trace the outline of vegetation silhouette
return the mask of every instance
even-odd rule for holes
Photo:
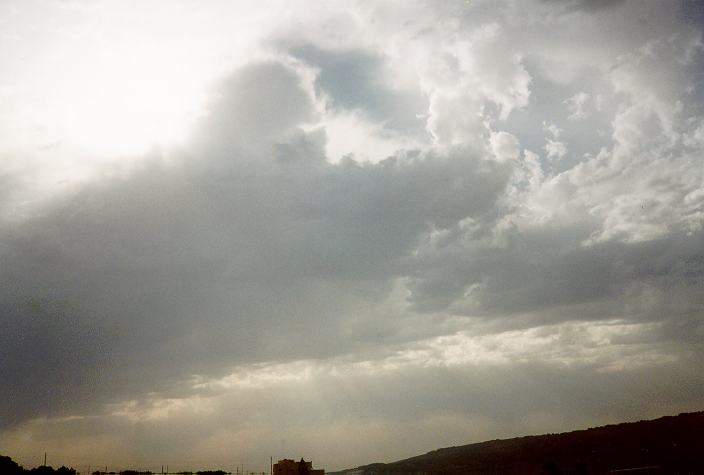
[[[165,472],[140,471],[134,470],[126,470],[115,472],[116,471],[107,472],[98,470],[93,472],[92,471],[92,475],[156,475],[160,473],[167,473]],[[229,475],[232,473],[222,470],[207,470],[203,471],[186,471],[170,472],[168,473],[179,475]]]
[[[29,470],[24,468],[8,456],[0,455],[0,475],[25,475],[29,474],[36,475],[77,475],[75,469],[62,466],[57,469],[47,466],[39,466]],[[119,471],[103,471],[98,470],[91,472],[93,475],[154,475],[157,473],[150,471],[127,470]],[[177,473],[183,475],[229,475],[232,473],[222,470],[207,470],[205,471],[182,471]]]
[[[11,457],[0,455],[0,474],[5,475],[23,475],[27,474],[40,475],[76,475],[76,471],[75,469],[62,466],[56,470],[53,467],[44,465],[33,468],[30,470],[25,469],[14,461]]]

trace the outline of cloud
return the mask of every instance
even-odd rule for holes
[[[85,466],[100,459],[112,464],[119,463],[114,451],[118,447],[136,465],[145,469],[153,466],[150,450],[159,450],[172,467],[185,469],[194,464],[223,465],[231,464],[231,446],[236,446],[254,460],[247,465],[264,468],[271,453],[304,453],[326,469],[354,466],[357,460],[349,447],[369,455],[369,460],[387,460],[415,454],[434,444],[448,446],[458,439],[467,442],[546,431],[555,432],[612,421],[659,415],[649,402],[676,410],[701,399],[701,385],[682,383],[699,377],[692,360],[686,371],[660,354],[645,354],[637,344],[620,343],[622,351],[646,363],[646,368],[595,370],[595,360],[619,364],[622,353],[607,356],[602,353],[609,338],[630,334],[633,329],[606,326],[592,330],[563,326],[555,334],[547,330],[542,336],[541,348],[554,355],[556,346],[567,345],[569,364],[541,361],[530,351],[530,362],[515,360],[505,362],[457,363],[447,366],[407,364],[390,369],[388,360],[372,364],[333,362],[323,363],[299,362],[271,367],[248,368],[229,380],[230,388],[183,399],[154,399],[115,406],[111,415],[100,418],[77,418],[27,424],[9,435],[13,446],[28,434],[56,447],[59,453],[86,446],[88,440],[101,440],[97,454],[79,448],[79,464]],[[506,336],[490,337],[484,343],[513,353],[511,338],[525,338],[519,333]],[[465,344],[446,340],[436,342],[439,351],[465,350]],[[582,349],[586,358],[573,357]],[[646,361],[655,356],[656,364]]]
[[[559,141],[550,139],[547,139],[546,143],[544,148],[547,153],[547,157],[551,159],[560,159],[564,157],[567,153],[567,148],[564,142]]]
[[[563,430],[696,408],[701,398],[704,226],[702,96],[696,77],[702,66],[701,32],[662,3],[633,2],[429,3],[418,1],[292,9],[271,4],[249,13],[267,28],[242,41],[258,48],[214,82],[203,115],[180,146],[162,147],[122,160],[71,155],[74,145],[27,151],[28,127],[19,120],[24,135],[2,150],[0,244],[0,427],[3,451],[31,452],[44,443],[88,463],[148,463],[159,452],[179,461],[227,461],[234,445],[251,461],[281,450],[280,443],[336,468],[415,454],[436,447],[524,433]],[[76,176],[68,180],[56,164],[69,164]]]
[[[573,1],[566,2],[568,10],[582,10],[588,12],[597,12],[600,10],[606,10],[618,7],[624,3],[624,0],[575,0]],[[554,0],[543,0],[547,2],[554,2]]]
[[[4,249],[3,302],[14,311],[6,315],[8,343],[23,334],[22,345],[10,345],[3,365],[7,380],[2,406],[21,420],[23,414],[46,415],[62,403],[51,398],[93,391],[96,401],[153,391],[160,381],[168,387],[195,374],[223,371],[239,363],[264,359],[322,356],[355,345],[339,333],[349,319],[374,318],[374,314],[355,316],[353,310],[362,298],[378,299],[403,268],[403,258],[411,254],[418,235],[432,227],[445,228],[468,216],[480,216],[489,211],[507,181],[509,170],[459,149],[441,153],[409,152],[376,164],[360,164],[346,159],[336,165],[325,161],[323,132],[304,133],[294,127],[311,116],[312,104],[295,72],[277,62],[245,66],[224,83],[218,103],[195,135],[194,145],[168,159],[148,157],[126,177],[111,177],[78,190],[44,210],[43,214],[13,229]],[[57,328],[44,326],[56,302],[66,302],[66,322],[55,316]],[[46,383],[48,401],[20,400],[19,395]],[[28,316],[25,301],[37,302],[38,314]],[[52,357],[67,347],[65,359]],[[365,335],[372,343],[379,336]]]
[[[505,132],[499,132],[497,133],[493,133],[490,138],[490,144],[492,151],[497,159],[500,161],[510,160],[514,160],[518,158],[520,154],[520,150],[519,143],[516,137]]]
[[[590,95],[584,92],[579,92],[573,96],[563,102],[569,107],[571,113],[569,116],[570,119],[575,120],[583,119],[587,117],[587,114],[584,109],[586,102],[590,99]]]

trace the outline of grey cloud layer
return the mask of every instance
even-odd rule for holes
[[[57,197],[22,222],[7,220],[0,226],[0,430],[42,431],[38,417],[91,416],[78,422],[55,420],[59,433],[82,429],[98,420],[122,435],[142,406],[182,399],[187,408],[170,418],[137,420],[141,432],[129,440],[138,459],[139,447],[164,446],[213,450],[220,430],[232,441],[245,437],[226,426],[246,419],[246,436],[265,443],[278,419],[293,433],[310,426],[303,439],[323,444],[313,429],[337,428],[342,441],[363,422],[384,439],[408,432],[410,413],[427,422],[435,435],[449,418],[487,422],[484,434],[509,435],[509,427],[569,429],[555,422],[562,415],[573,424],[650,415],[657,409],[688,408],[701,397],[704,290],[704,135],[702,90],[696,79],[703,69],[701,33],[664,2],[576,2],[492,3],[353,5],[308,20],[310,28],[290,32],[285,25],[269,37],[270,57],[236,70],[218,84],[207,115],[196,127],[188,144],[174,151],[148,153],[126,173],[110,172]],[[588,364],[576,357],[546,364],[538,355],[487,367],[468,363],[428,366],[421,360],[400,369],[383,359],[461,329],[476,334],[545,327],[603,320],[633,323],[632,333],[600,340],[606,361]],[[211,392],[193,382],[217,380],[243,365],[304,360],[310,365],[336,358],[382,366],[378,375],[317,375],[310,386],[272,382],[282,399],[273,401],[265,390]],[[329,117],[352,110],[383,132],[416,135],[429,146],[400,151],[376,163],[326,156]],[[181,441],[159,439],[147,425],[172,423],[184,431]],[[208,418],[187,406],[202,397],[211,403]],[[0,172],[0,198],[20,179]],[[406,447],[426,447],[428,436],[408,439]],[[577,349],[559,334],[556,352]],[[456,436],[488,437],[455,427]],[[531,425],[526,419],[544,416],[550,421]],[[649,393],[646,376],[659,388]],[[130,403],[123,414],[113,408]]]
[[[319,356],[347,349],[351,343],[339,336],[339,325],[356,317],[351,306],[361,297],[347,297],[343,294],[383,292],[390,279],[402,273],[402,259],[411,252],[420,234],[432,226],[447,227],[468,216],[487,214],[508,179],[509,169],[453,149],[445,154],[408,153],[372,166],[348,161],[333,166],[324,161],[321,132],[305,134],[294,127],[311,109],[294,75],[281,65],[254,65],[235,74],[216,110],[201,128],[210,136],[206,149],[191,148],[173,165],[150,156],[130,175],[87,186],[45,210],[42,216],[6,232],[2,276],[5,327],[4,394],[5,422],[53,409],[53,404],[70,411],[76,394],[89,392],[117,394],[153,390],[155,383],[223,369],[248,360]],[[252,149],[252,143],[278,133],[279,142],[263,146],[272,154]],[[46,397],[35,401],[20,397],[46,384]],[[51,400],[54,392],[68,394],[64,399]]]

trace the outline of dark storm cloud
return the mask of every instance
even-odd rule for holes
[[[407,153],[374,165],[345,161],[334,166],[323,159],[324,134],[296,131],[294,125],[310,116],[312,107],[294,72],[274,62],[246,67],[224,83],[220,100],[195,137],[196,146],[183,151],[174,163],[150,156],[126,177],[107,178],[76,191],[21,226],[4,230],[0,297],[5,309],[5,357],[2,361],[4,380],[0,406],[14,417],[2,417],[5,426],[33,416],[65,412],[82,403],[81,393],[98,400],[126,398],[178,384],[193,374],[218,373],[246,361],[325,356],[350,344],[339,338],[338,326],[350,315],[343,294],[356,287],[385,286],[401,272],[400,260],[412,250],[420,234],[432,227],[445,228],[466,217],[487,214],[508,179],[509,168],[469,156],[461,148],[444,154]],[[20,398],[29,392],[43,395],[37,399]]]
[[[3,429],[40,414],[48,415],[64,413],[80,407],[83,411],[90,402],[85,396],[85,391],[90,389],[92,383],[99,381],[98,376],[106,362],[103,357],[110,343],[106,338],[89,325],[83,325],[73,309],[59,301],[41,301],[30,297],[10,299],[5,296],[0,307],[4,326],[0,334],[0,376],[2,383],[0,390],[0,424]],[[72,387],[84,388],[77,394]]]
[[[454,304],[459,312],[467,301],[466,312],[510,315],[523,312],[544,311],[552,307],[604,302],[610,302],[611,308],[600,308],[609,311],[611,316],[629,315],[627,294],[650,288],[664,288],[684,299],[685,310],[669,300],[651,309],[644,309],[641,318],[661,318],[682,316],[699,318],[702,301],[695,295],[703,295],[701,265],[704,249],[701,231],[691,235],[674,235],[664,239],[640,243],[602,243],[586,247],[580,244],[590,233],[587,222],[558,230],[550,227],[519,231],[515,229],[506,233],[505,240],[498,245],[494,243],[463,245],[461,241],[443,244],[443,250],[419,253],[419,262],[412,266],[419,276],[411,285],[413,302],[425,310],[443,310]],[[591,318],[599,319],[609,315],[595,314]],[[585,318],[585,314],[575,313],[575,319]],[[559,319],[570,319],[569,315],[562,315]]]
[[[619,6],[623,4],[626,0],[573,0],[565,2],[560,2],[556,0],[542,0],[547,3],[561,3],[568,6],[569,9],[577,10],[587,12],[597,12],[601,10],[608,10]]]

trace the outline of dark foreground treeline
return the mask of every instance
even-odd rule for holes
[[[157,475],[160,473],[167,473],[165,472],[137,471],[138,470],[124,470],[117,472],[112,471],[110,472],[100,471],[96,471],[92,472],[92,475]],[[210,470],[206,471],[196,471],[198,472],[188,471],[171,472],[166,475],[229,475],[232,473],[221,470]]]
[[[340,475],[403,475],[500,474],[588,474],[622,473],[626,474],[704,474],[704,411],[660,418],[655,420],[606,426],[560,434],[552,434],[493,441],[435,450],[426,454],[387,464],[379,463],[364,466],[336,473]]]
[[[138,470],[123,470],[125,471],[114,472],[96,471],[92,472],[92,475],[157,475],[160,473],[167,473],[165,472],[137,471]],[[196,471],[198,472],[188,471],[171,472],[166,475],[229,475],[232,473],[221,470],[209,470],[205,471]]]
[[[25,469],[9,457],[0,455],[0,474],[5,475],[24,475],[28,474],[39,475],[76,475],[76,470],[74,469],[63,466],[57,469],[49,466],[41,466],[30,469],[31,470]]]
[[[72,468],[62,467],[55,469],[49,466],[41,466],[30,469],[32,470],[25,469],[9,457],[0,455],[0,475],[25,475],[29,474],[36,475],[76,475],[76,470]],[[147,471],[125,470],[118,472],[113,472],[94,471],[91,475],[151,475],[155,472]],[[221,470],[208,471],[188,472],[176,472],[181,475],[228,475],[232,472],[228,472]]]
[[[157,475],[160,473],[167,473],[165,472],[137,471],[138,470],[123,470],[125,471],[115,472],[96,471],[92,472],[92,475]],[[187,471],[171,472],[166,475],[229,475],[232,473],[221,470],[208,470],[206,471]]]

